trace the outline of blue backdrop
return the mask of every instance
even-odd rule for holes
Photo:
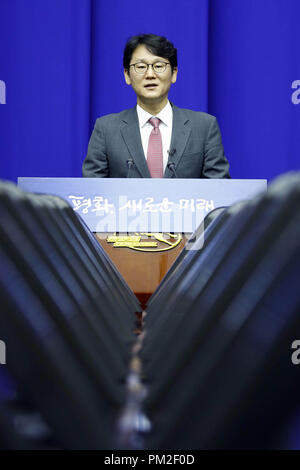
[[[282,172],[300,168],[300,62],[299,58],[300,30],[299,26],[300,0],[163,0],[156,9],[152,2],[140,0],[0,0],[0,177],[16,181],[17,176],[39,176],[68,177],[81,176],[81,166],[96,117],[135,105],[135,95],[123,80],[122,61],[123,48],[128,36],[142,32],[151,32],[167,36],[178,47],[179,69],[178,81],[171,90],[170,97],[176,105],[208,112],[217,116],[222,132],[225,151],[231,165],[232,178],[272,178]]]

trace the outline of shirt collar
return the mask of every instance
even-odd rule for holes
[[[155,116],[152,115],[146,111],[137,104],[137,111],[139,122],[140,128],[143,128],[147,123],[151,117],[156,117],[160,119],[165,125],[170,126],[172,122],[172,107],[169,101],[168,101],[165,107]]]

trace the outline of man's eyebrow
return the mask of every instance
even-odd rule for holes
[[[166,59],[160,58],[156,58],[152,60],[155,61],[152,63],[157,62],[166,61]],[[142,58],[140,59],[136,59],[136,62],[141,62],[148,63],[146,59]]]

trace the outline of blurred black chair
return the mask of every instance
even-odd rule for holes
[[[0,212],[2,223],[0,229],[1,250],[0,291],[2,306],[0,314],[0,329],[10,353],[9,369],[21,388],[23,393],[43,415],[64,448],[114,448],[114,431],[116,418],[125,399],[125,381],[134,340],[135,312],[137,305],[134,295],[124,288],[124,280],[120,280],[119,289],[117,283],[119,276],[106,257],[100,263],[101,253],[82,229],[75,237],[76,223],[81,227],[77,217],[73,218],[73,210],[65,204],[65,215],[51,197],[27,194],[8,184],[0,184]],[[72,232],[65,218],[75,221]],[[109,276],[114,270],[114,276]],[[120,298],[126,300],[120,303]]]
[[[144,349],[141,353],[144,363],[144,375],[148,389],[148,395],[145,401],[145,411],[153,422],[153,431],[146,444],[150,448],[178,449],[248,447],[272,446],[274,435],[299,402],[296,392],[289,390],[297,377],[290,359],[290,345],[297,327],[299,332],[299,309],[300,299],[298,290],[300,237],[299,208],[300,190],[299,177],[275,183],[267,194],[252,201],[233,217],[227,225],[229,240],[224,229],[220,238],[215,237],[213,249],[206,257],[205,249],[199,257],[199,264],[184,277],[181,290],[175,291],[171,310],[169,301],[167,307],[170,321],[165,329],[159,330],[156,326],[145,332]],[[246,424],[251,420],[251,428]],[[247,431],[242,433],[243,425]],[[165,313],[163,304],[160,309]]]

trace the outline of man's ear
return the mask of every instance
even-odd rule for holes
[[[174,84],[176,82],[177,78],[178,68],[176,67],[175,66],[172,73],[172,77],[171,82]]]
[[[131,79],[129,74],[128,69],[124,69],[124,74],[125,80],[127,85],[131,85]]]

